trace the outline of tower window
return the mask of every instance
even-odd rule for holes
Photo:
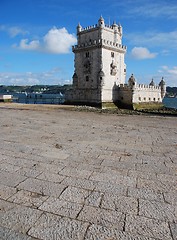
[[[111,57],[114,58],[114,52],[111,52]]]
[[[89,52],[86,52],[85,56],[88,58],[89,56]]]
[[[89,76],[86,76],[86,80],[88,83],[89,79]]]

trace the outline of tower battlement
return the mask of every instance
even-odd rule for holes
[[[103,39],[97,39],[91,40],[90,38],[90,40],[85,42],[78,45],[74,45],[72,48],[73,51],[83,49],[81,48],[97,47],[101,47],[99,46],[106,47],[110,47],[115,49],[115,51],[117,50],[126,51],[127,49],[127,47],[121,44],[113,42],[109,40]]]

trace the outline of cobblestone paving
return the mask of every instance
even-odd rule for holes
[[[165,240],[177,240],[177,119],[173,117],[141,116],[103,114],[71,111],[60,109],[50,110],[44,109],[36,111],[0,107],[0,153],[0,240],[32,240],[36,239],[45,240]]]

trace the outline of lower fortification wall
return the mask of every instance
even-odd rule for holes
[[[156,86],[152,86],[140,85],[134,86],[133,88],[126,84],[121,84],[114,89],[114,101],[117,101],[120,105],[133,107],[133,104],[147,104],[162,103],[161,91],[160,87]]]

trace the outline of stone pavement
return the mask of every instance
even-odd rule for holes
[[[0,206],[0,240],[30,240],[34,239],[49,240],[153,240],[177,240],[177,117],[138,116],[105,114],[70,111],[59,109],[52,110],[44,109],[36,111],[21,109],[9,109],[1,105],[0,110]]]

